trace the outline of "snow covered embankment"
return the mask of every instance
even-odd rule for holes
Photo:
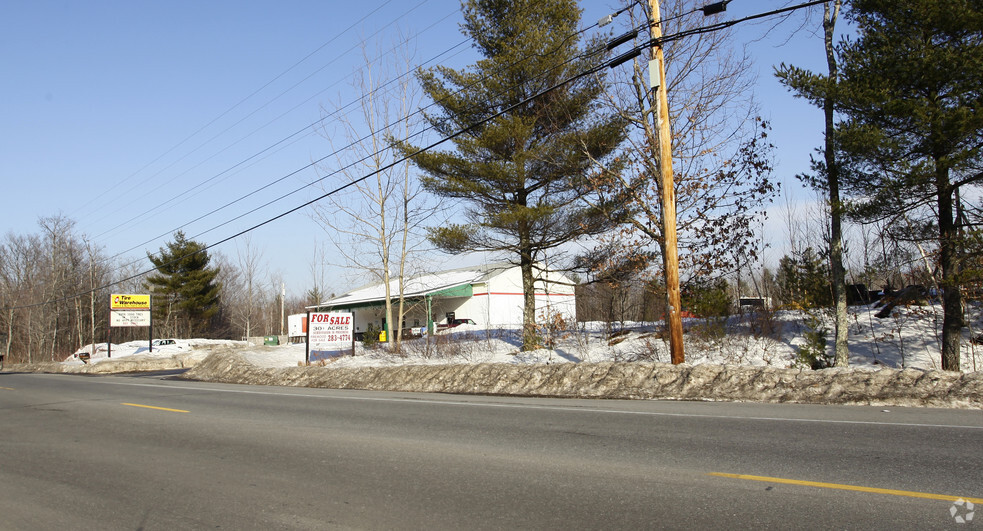
[[[253,365],[239,353],[212,353],[185,374],[184,378],[213,382],[390,391],[623,399],[654,399],[770,402],[975,408],[983,408],[983,372],[961,374],[919,369],[829,369],[820,371],[766,367],[704,365],[672,365],[663,363],[617,362],[513,365],[494,363],[452,365],[342,368],[315,367],[264,368]]]

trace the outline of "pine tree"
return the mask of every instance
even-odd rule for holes
[[[784,256],[779,261],[778,273],[776,279],[780,299],[783,304],[795,307],[810,309],[828,307],[833,303],[829,281],[826,272],[824,257],[818,255],[811,247],[807,247],[804,251],[797,256]]]
[[[859,38],[843,40],[837,48],[840,76],[838,83],[829,83],[826,77],[799,70],[790,71],[786,78],[788,85],[818,104],[828,96],[844,119],[838,123],[834,137],[845,192],[853,198],[852,214],[866,220],[881,220],[903,229],[915,239],[929,233],[935,245],[943,295],[942,369],[959,371],[961,330],[963,326],[961,263],[964,255],[957,218],[960,191],[983,183],[983,114],[977,112],[983,102],[983,6],[979,0],[853,0],[848,16],[857,25]]]
[[[161,248],[158,257],[148,253],[148,257],[155,267],[158,273],[147,277],[147,287],[152,291],[155,322],[163,323],[165,331],[169,329],[191,336],[209,331],[212,317],[220,310],[220,298],[221,284],[215,280],[219,272],[218,267],[209,267],[210,257],[203,244],[186,238],[182,230],[174,234],[174,240]]]
[[[431,193],[463,203],[463,222],[430,229],[430,241],[448,253],[489,252],[504,254],[519,265],[522,273],[524,325],[523,349],[535,348],[535,282],[539,274],[535,265],[546,258],[546,253],[583,236],[603,232],[612,224],[598,209],[585,207],[580,199],[587,176],[608,158],[624,138],[624,122],[599,110],[603,86],[603,74],[583,77],[554,89],[488,122],[471,126],[591,68],[593,62],[580,51],[578,27],[580,12],[574,0],[470,0],[463,5],[463,33],[472,38],[483,59],[463,71],[440,67],[419,73],[425,93],[434,100],[439,112],[426,117],[439,134],[448,136],[468,127],[467,132],[453,139],[455,151],[431,151],[414,156],[413,162],[426,173],[422,183]],[[406,154],[417,148],[404,143],[399,145]]]

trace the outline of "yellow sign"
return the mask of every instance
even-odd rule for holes
[[[111,294],[111,310],[150,310],[150,295],[130,294]]]

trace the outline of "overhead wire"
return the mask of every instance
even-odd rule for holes
[[[284,144],[290,144],[294,143],[304,136],[312,134],[312,130],[329,119],[341,113],[346,109],[368,98],[374,96],[375,92],[412,74],[410,70],[383,85],[366,93],[311,123],[305,125],[289,135],[238,162],[207,179],[171,198],[166,201],[159,203],[146,212],[136,215],[95,237],[103,236],[138,219],[143,215],[157,211],[198,189],[214,182],[222,176],[231,176],[236,169]],[[136,248],[182,228],[239,201],[249,197],[284,180],[280,178],[248,193],[222,207],[168,231],[161,235],[139,244],[117,254],[124,254]],[[466,38],[425,61],[415,66],[420,67],[433,63],[468,42]],[[319,94],[327,91],[330,86],[263,125],[255,129],[239,141],[251,136],[270,124],[308,102]],[[231,144],[211,157],[213,158],[235,144]],[[346,77],[331,85],[335,85]]]
[[[417,154],[428,150],[469,131],[530,101],[584,76],[595,73],[604,66],[611,68],[617,66],[619,58],[615,58],[598,67],[593,67],[585,73],[574,76],[524,100],[492,115],[409,155],[395,161],[345,185],[236,234],[212,245],[218,245],[261,227],[284,216],[343,190],[374,175],[392,168],[408,160]],[[632,51],[640,51],[655,45],[680,39],[688,36],[717,31],[740,23],[819,4],[825,0],[815,0],[810,2],[719,23],[649,40],[636,46]],[[309,187],[312,183],[301,187],[233,219],[198,234],[203,235]],[[690,13],[685,13],[675,17],[645,24],[648,28],[653,24],[680,18]],[[296,173],[326,159],[329,155],[291,173]],[[596,23],[568,37],[568,39],[600,24]],[[596,50],[578,56],[570,60],[578,60],[589,54],[597,54]],[[350,164],[349,167],[379,153],[379,151]],[[315,181],[319,182],[342,171],[338,170]],[[624,8],[617,13],[624,12]]]
[[[314,185],[385,152],[389,148],[382,148],[376,151],[366,154],[362,158],[352,162],[311,182],[297,188],[251,210],[195,235],[192,239],[202,236],[226,225],[302,191]],[[314,167],[324,161],[335,156],[343,150],[378,134],[378,131],[371,131],[344,147],[320,158],[302,167],[295,170],[281,179],[294,175],[304,170]],[[603,51],[597,49],[586,51],[541,74],[543,78],[557,68],[561,68],[573,62],[598,54]],[[421,108],[407,116],[385,126],[380,130],[385,130],[418,114],[422,114],[428,109],[440,104],[441,99]],[[594,24],[571,34],[565,37],[558,46],[598,25]],[[452,95],[458,94],[482,81],[494,73],[490,73],[455,91]],[[432,125],[410,135],[402,140],[409,140],[432,130]],[[528,60],[532,56],[527,56],[511,63],[502,69],[506,69]],[[372,173],[356,180],[358,182],[399,164],[398,163]],[[485,113],[491,108],[484,108]]]
[[[376,30],[372,35],[362,38],[359,42],[354,44],[350,47],[334,56],[331,60],[299,81],[289,87],[276,96],[268,100],[260,106],[202,143],[192,150],[158,171],[143,181],[134,186],[130,190],[136,188],[157,177],[180,162],[184,160],[210,143],[257,113],[261,110],[269,105],[329,66],[344,57],[357,47],[364,44],[368,39],[380,33],[397,22],[401,18],[426,3],[429,0],[423,0],[412,8],[394,18],[393,20]],[[172,182],[176,179],[188,173],[194,169],[245,139],[251,135],[247,135],[226,147],[205,160],[167,180],[157,183],[155,187],[146,192],[143,196],[147,196]],[[134,216],[127,220],[121,222],[97,235],[97,238],[113,232],[128,225],[140,216]],[[345,79],[343,77],[316,93],[305,101],[309,101],[318,95],[325,92]],[[287,111],[275,119],[267,123],[264,127],[275,121],[291,111]],[[327,43],[313,52],[309,54],[305,58],[309,57],[327,45]],[[161,209],[163,204],[159,203],[153,208],[154,211]],[[448,18],[456,12],[450,12],[440,20]],[[200,187],[200,184],[192,187],[192,190]],[[262,87],[270,86],[273,80]],[[252,93],[257,94],[262,88]],[[295,109],[304,103],[302,103],[294,107]],[[176,200],[173,196],[170,200]],[[428,29],[436,24],[432,24]],[[295,64],[300,64],[302,60]],[[214,123],[217,119],[209,123]],[[367,17],[365,17],[359,20],[363,20]],[[140,213],[144,215],[147,213]]]
[[[347,28],[330,39],[258,88],[206,123],[164,152],[121,181],[114,184],[104,193],[108,193],[121,184],[129,180],[151,166],[183,145],[203,131],[255,96],[301,64],[306,61],[346,33],[362,23],[394,0],[385,0],[382,4],[351,24]],[[82,210],[91,205],[95,198],[82,204],[74,212]],[[128,191],[147,182],[152,176],[131,187]]]
[[[263,226],[352,186],[371,177],[407,161],[418,153],[425,151],[475,128],[535,99],[534,95],[497,111],[484,119],[411,154],[395,161],[303,204],[281,213],[232,236],[203,247],[199,252],[205,251]],[[190,238],[193,239],[230,223],[310,187],[377,154],[379,152],[368,155],[338,170],[334,171],[247,212]],[[103,290],[144,276],[167,264],[163,264],[127,277],[116,280],[107,284],[54,300],[11,308],[15,309],[36,306],[71,299],[90,293]],[[572,62],[605,52],[605,50],[596,48],[584,52],[543,73],[544,76],[554,69],[560,68]],[[322,157],[283,176],[281,180],[310,168],[337,154],[338,150],[333,153]],[[567,36],[560,42],[565,42],[599,25],[595,23]],[[539,94],[543,95],[583,76],[583,75],[570,78]],[[490,73],[468,85],[462,87],[453,94],[463,91],[491,75]],[[531,57],[523,57],[502,68],[509,68],[529,59]],[[407,140],[429,131],[432,127],[428,127],[405,138]],[[413,114],[421,113],[439,102],[434,102],[429,105],[417,110]],[[368,138],[376,132],[369,132],[363,139]],[[590,71],[595,71],[599,68],[594,66]],[[389,125],[400,123],[400,120]]]
[[[417,155],[423,153],[471,131],[567,84],[587,76],[595,74],[606,68],[612,68],[624,62],[623,55],[589,68],[525,98],[502,108],[474,123],[460,129],[366,174],[316,197],[229,236],[204,246],[193,254],[204,252],[251,232],[353,186],[371,177],[408,161]],[[638,53],[647,48],[689,36],[716,31],[743,22],[820,4],[826,0],[814,0],[809,2],[733,20],[650,39],[634,47],[629,53]],[[69,300],[91,293],[109,288],[144,276],[162,267],[164,264],[106,284],[71,295],[47,301],[26,305],[8,307],[7,310],[27,308]],[[292,174],[311,167],[313,163],[295,170]],[[295,191],[281,197],[292,195]],[[305,185],[302,189],[311,185]]]
[[[177,230],[182,229],[215,213],[239,202],[289,178],[326,160],[335,156],[346,149],[377,134],[377,131],[370,131],[360,138],[302,167],[288,173],[275,180],[201,216],[119,253],[108,259],[113,259],[145,245]],[[193,238],[210,232],[286,198],[314,185],[355,165],[381,153],[383,149],[376,152],[368,154],[361,159],[298,188],[275,199],[235,217],[194,236]],[[401,118],[381,128],[385,130],[397,124],[418,114],[422,114],[432,107],[441,103],[436,101],[415,111],[406,117]],[[398,81],[407,75],[411,75],[414,68],[386,83],[355,101],[349,103],[346,107],[357,103],[374,94],[375,90],[381,90],[386,86]],[[418,66],[419,67],[437,60],[441,55],[469,41],[466,39],[461,42]],[[563,42],[582,34],[591,29],[598,24],[583,28],[565,37]],[[322,122],[327,118],[338,113],[336,112],[303,128],[291,136],[296,135]],[[223,174],[262,153],[262,152],[251,156],[238,164],[222,172]],[[525,56],[502,68],[508,68],[529,59]],[[455,94],[465,90],[485,78],[481,78],[470,85],[460,88]],[[417,136],[429,130],[429,126],[425,130],[412,135]],[[143,259],[139,258],[129,265]],[[285,139],[274,145],[282,143]]]

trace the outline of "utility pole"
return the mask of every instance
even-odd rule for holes
[[[652,48],[654,58],[649,62],[650,82],[651,88],[656,91],[657,109],[653,114],[658,137],[658,151],[662,194],[662,203],[664,246],[664,262],[671,361],[674,365],[685,362],[681,316],[681,302],[679,284],[678,255],[676,219],[676,203],[674,189],[674,176],[672,166],[672,151],[663,48],[661,42],[662,33],[660,9],[658,0],[649,0],[651,12],[650,31],[655,43]]]
[[[283,281],[281,284],[281,300],[280,331],[280,336],[285,335],[284,325],[285,317],[285,284]]]

